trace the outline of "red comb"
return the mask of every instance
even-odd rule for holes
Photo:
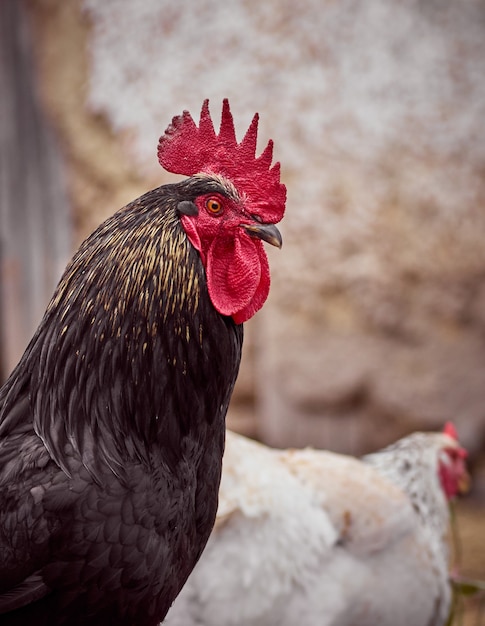
[[[209,110],[209,102],[205,99],[201,111],[198,128],[189,112],[185,111],[179,116],[174,117],[171,124],[159,140],[158,157],[161,166],[168,171],[189,176],[199,173],[210,173],[224,176],[234,184],[240,194],[245,196],[251,206],[251,210],[267,222],[278,222],[283,216],[286,197],[286,188],[280,181],[280,166],[278,162],[271,166],[274,142],[270,141],[260,157],[255,156],[259,115],[256,113],[241,143],[237,143],[233,119],[228,100],[224,98],[219,135],[216,134]]]
[[[445,425],[443,429],[443,433],[447,435],[451,438],[455,440],[458,440],[458,435],[455,427],[453,423],[448,421]]]

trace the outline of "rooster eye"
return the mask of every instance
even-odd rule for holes
[[[222,212],[222,205],[220,201],[216,198],[209,198],[206,203],[206,207],[209,212],[214,215],[219,214]]]

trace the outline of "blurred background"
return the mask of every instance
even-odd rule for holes
[[[275,446],[316,446],[356,455],[377,449],[414,430],[438,429],[452,419],[470,456],[474,489],[458,509],[464,574],[485,577],[485,0],[370,0],[362,4],[353,0],[198,0],[122,0],[1,0],[0,13],[0,373],[3,380],[16,363],[36,327],[65,264],[80,241],[107,216],[148,189],[175,179],[158,167],[156,143],[173,116],[188,108],[196,119],[203,99],[210,98],[213,119],[219,119],[222,98],[229,98],[240,138],[257,110],[260,114],[260,148],[272,137],[288,191],[287,215],[282,224],[283,250],[269,250],[273,286],[265,308],[246,325],[245,357],[229,414],[229,427]]]

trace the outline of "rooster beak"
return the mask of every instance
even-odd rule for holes
[[[469,473],[465,470],[458,480],[458,493],[462,495],[468,493],[471,487],[471,478]]]
[[[281,233],[275,225],[271,224],[253,223],[255,224],[240,224],[245,229],[249,236],[258,238],[276,247],[281,248],[282,246],[282,240]]]

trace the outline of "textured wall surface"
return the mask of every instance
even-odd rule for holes
[[[300,2],[245,0],[202,0],[198,2],[82,0],[82,4],[45,0],[32,4],[48,104],[64,138],[71,169],[71,189],[82,232],[147,187],[170,179],[158,167],[155,154],[157,140],[172,116],[187,108],[196,116],[203,99],[209,97],[216,118],[223,97],[229,97],[241,137],[256,109],[261,114],[261,146],[272,136],[288,190],[288,210],[282,226],[284,250],[269,251],[273,284],[267,307],[248,325],[249,341],[234,406],[257,416],[259,433],[270,443],[281,445],[310,443],[358,453],[377,446],[415,427],[437,428],[447,419],[454,419],[467,445],[477,451],[485,440],[485,97],[485,2],[372,0],[368,2],[305,0]]]

